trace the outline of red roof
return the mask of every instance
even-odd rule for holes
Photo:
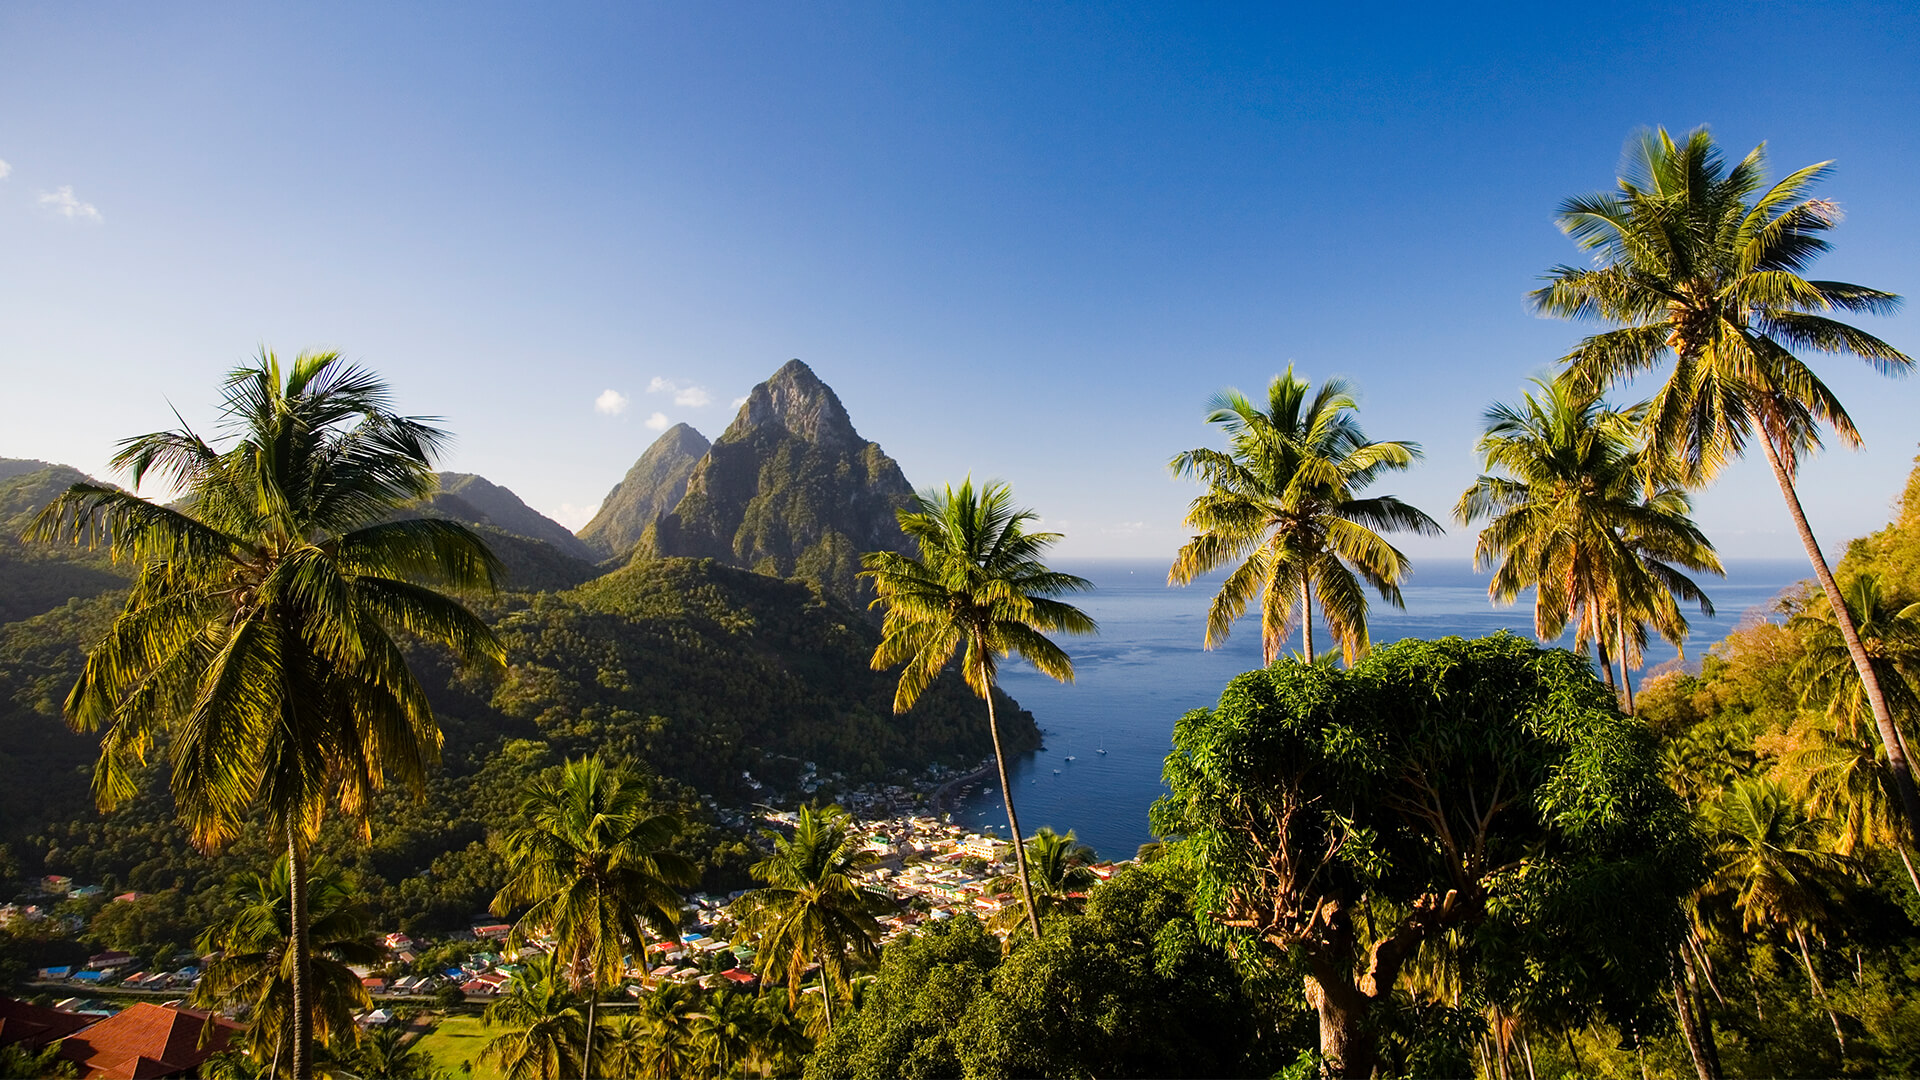
[[[0,1045],[24,1044],[28,1049],[37,1049],[49,1043],[65,1037],[93,1022],[95,1018],[46,1008],[0,995]]]
[[[740,985],[749,985],[756,981],[758,977],[750,971],[735,968],[721,972],[722,977]]]
[[[208,1013],[185,1009],[169,1009],[143,1001],[72,1036],[62,1044],[61,1056],[79,1064],[83,1080],[137,1080],[178,1075],[194,1069],[209,1057],[225,1049],[232,1034],[241,1029],[237,1023],[214,1017],[209,1031]]]

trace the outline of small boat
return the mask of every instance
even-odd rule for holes
[[[1052,770],[1054,776],[1060,775],[1061,770],[1057,769]]]
[[[1101,748],[1097,750],[1097,754],[1103,755],[1107,754],[1107,750],[1105,748]]]
[[[1068,755],[1063,759],[1067,762],[1071,762],[1077,759],[1072,755]]]

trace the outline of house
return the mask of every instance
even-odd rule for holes
[[[71,1035],[61,1045],[60,1056],[77,1064],[82,1080],[140,1080],[184,1075],[194,1071],[211,1056],[225,1049],[233,1036],[241,1030],[240,1025],[208,1013],[193,1010],[169,1008],[142,1002]]]
[[[66,894],[72,885],[72,879],[61,875],[49,875],[41,879],[40,886],[47,894],[62,895]]]
[[[31,1052],[66,1037],[94,1022],[97,1018],[72,1012],[46,1008],[0,995],[0,1046],[22,1045]]]
[[[103,887],[98,885],[88,885],[70,888],[68,892],[69,897],[79,899],[90,899],[101,895],[104,891]]]
[[[750,971],[737,968],[731,968],[719,974],[730,982],[743,988],[751,988],[758,983],[758,976]]]
[[[512,928],[509,924],[495,923],[496,924],[476,925],[471,929],[476,938],[491,940],[504,940],[511,932]]]
[[[71,966],[58,966],[38,969],[38,977],[43,980],[63,980],[70,977],[73,970]]]
[[[105,952],[91,956],[88,961],[88,966],[95,969],[106,970],[131,964],[133,958],[131,954],[123,951],[110,950]]]
[[[367,975],[361,978],[362,986],[370,993],[385,993],[387,989],[387,980],[383,977]]]
[[[131,902],[136,901],[142,898],[143,894],[134,891],[130,891],[114,896],[112,902]],[[74,890],[73,895],[78,896],[82,890]],[[97,890],[98,887],[92,887]]]
[[[384,944],[388,949],[393,950],[411,949],[414,944],[411,938],[406,933],[396,932],[385,935]]]

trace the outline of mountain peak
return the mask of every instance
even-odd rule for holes
[[[706,438],[689,425],[680,422],[662,433],[645,451],[602,502],[593,519],[577,534],[602,557],[624,555],[637,544],[656,520],[674,508],[686,490],[688,478],[710,447]]]
[[[854,447],[863,445],[837,395],[802,361],[794,358],[782,366],[771,378],[753,388],[721,441],[736,441],[752,430],[770,425],[778,425],[799,438],[816,445]]]

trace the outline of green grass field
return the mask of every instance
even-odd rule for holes
[[[477,1061],[480,1050],[493,1034],[484,1029],[478,1017],[444,1017],[416,1044],[431,1055],[438,1066],[454,1076],[462,1075],[461,1068],[464,1063],[473,1062],[471,1075],[477,1080],[500,1080],[499,1074],[492,1066]]]

